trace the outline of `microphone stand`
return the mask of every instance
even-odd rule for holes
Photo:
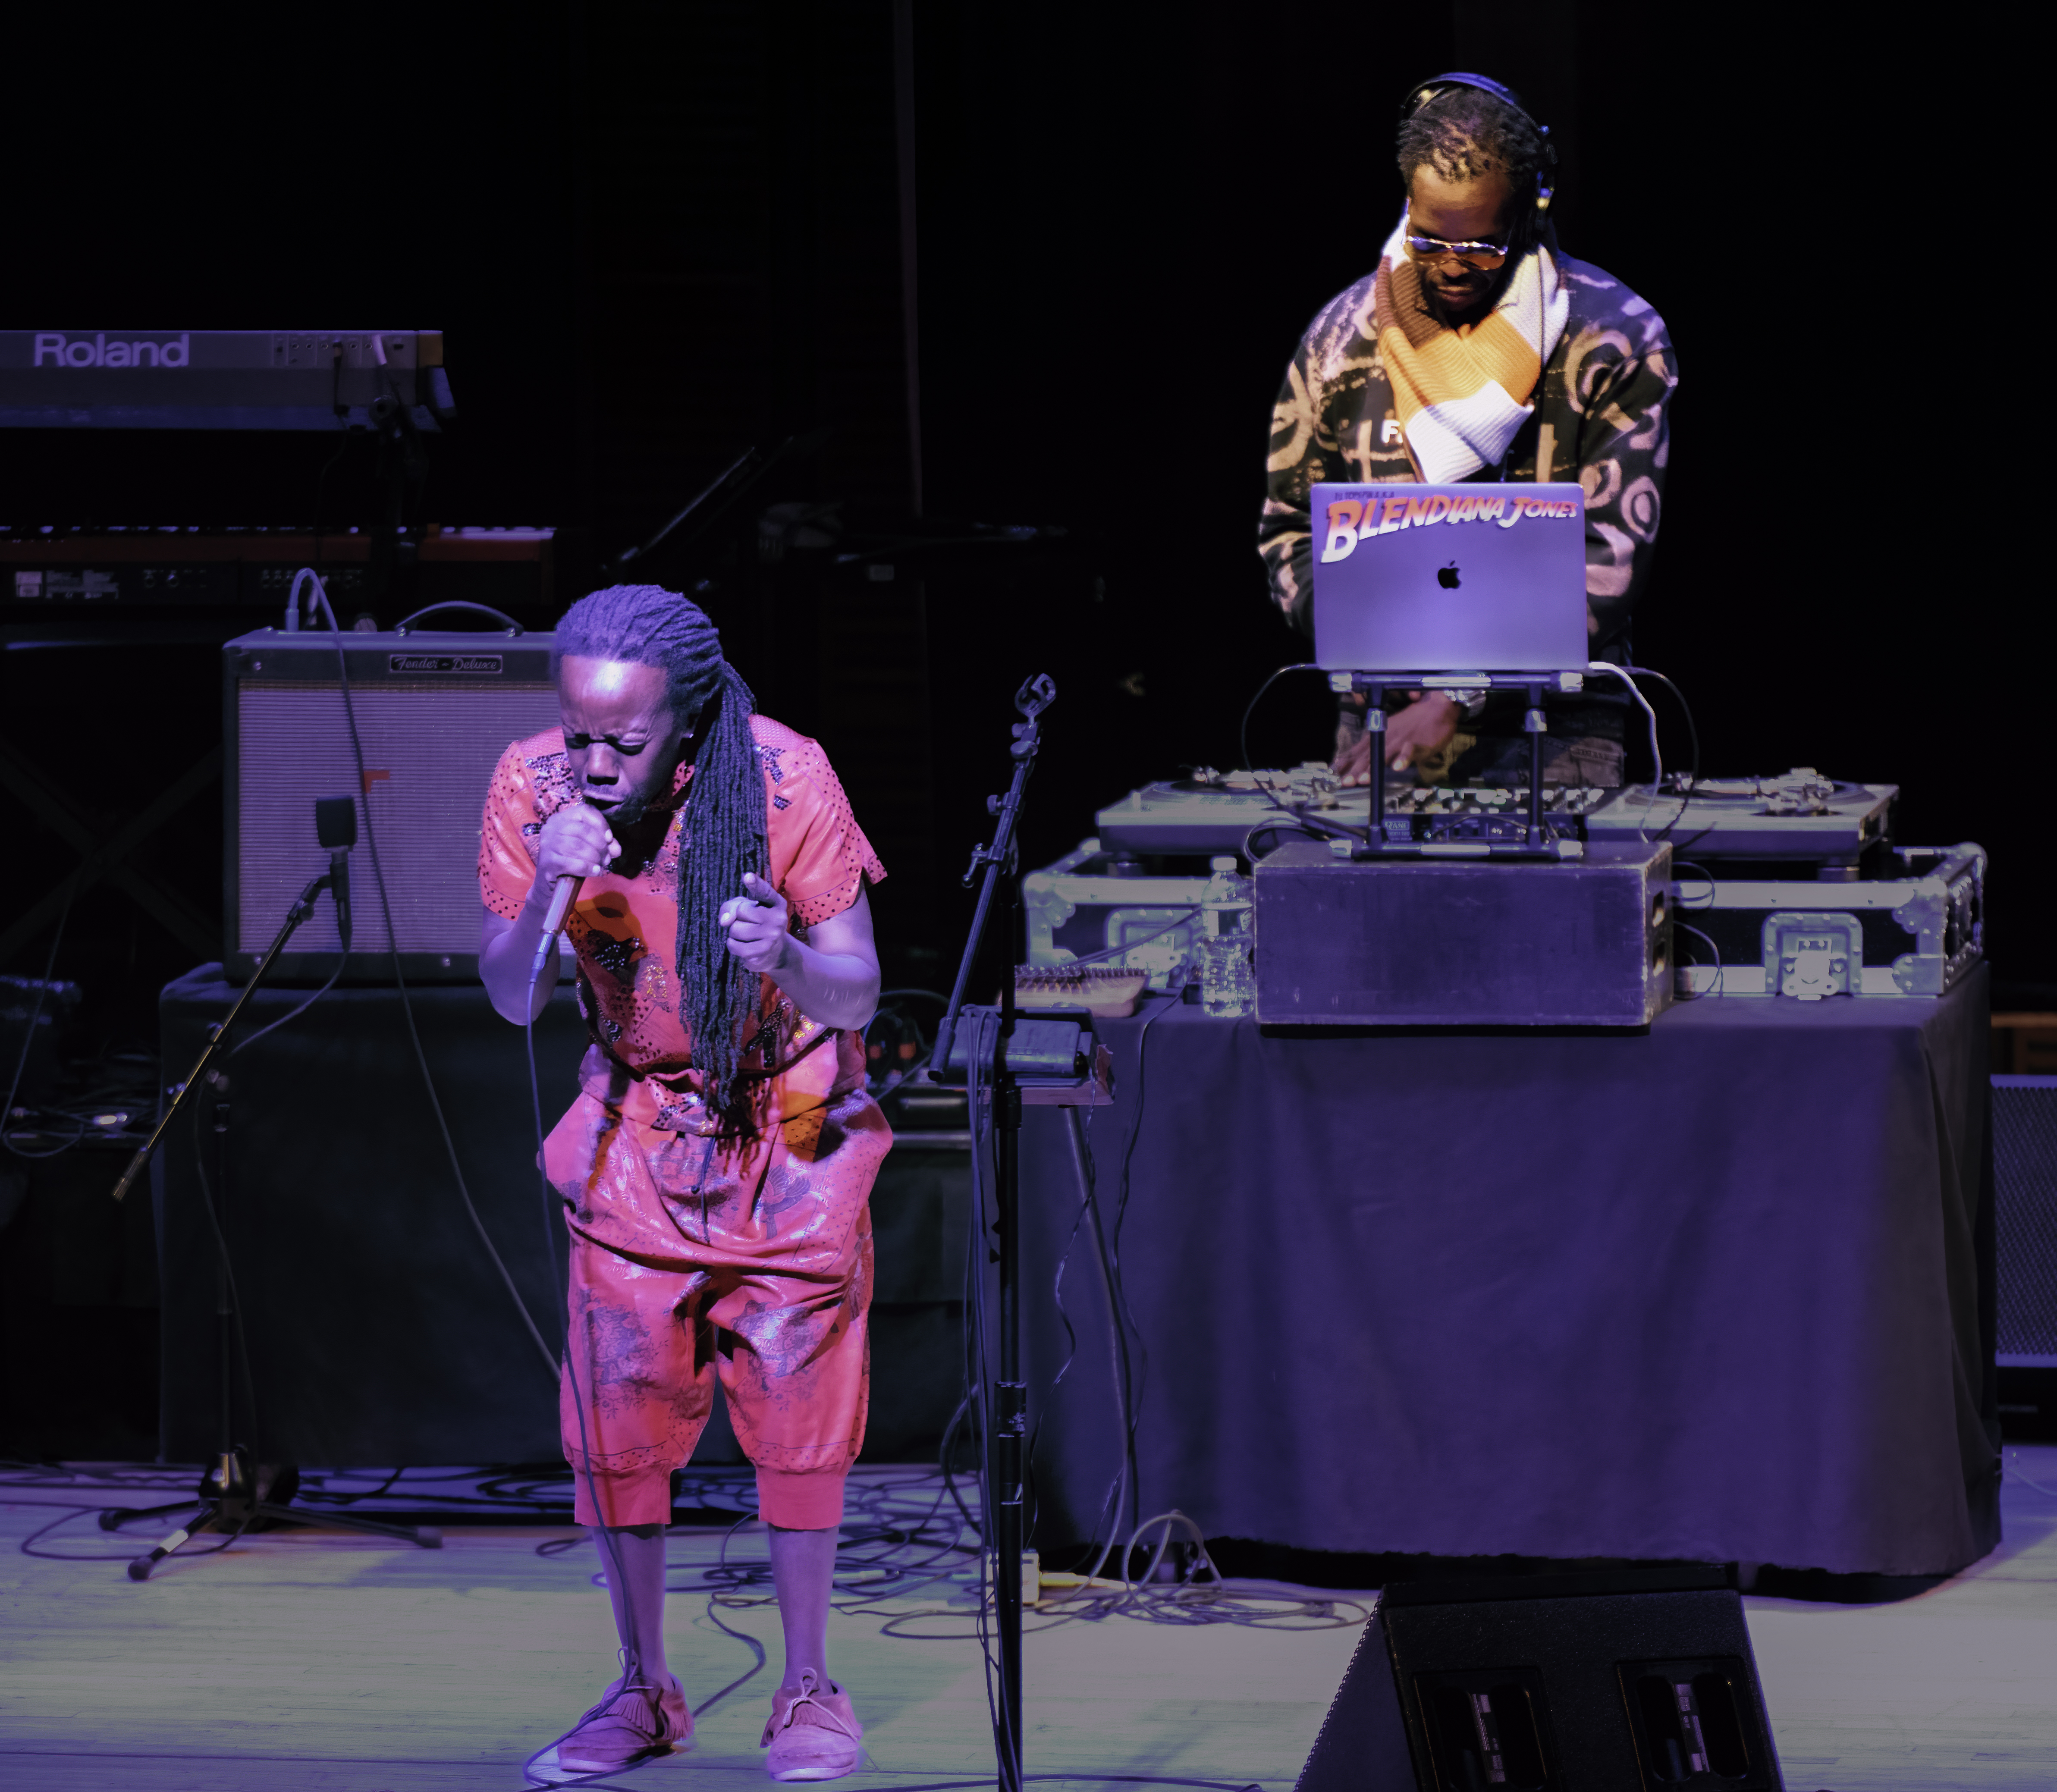
[[[206,1044],[185,1080],[172,1086],[173,1098],[147,1140],[137,1149],[112,1193],[113,1200],[122,1201],[196,1089],[200,1088],[216,1053],[238,1017],[295,932],[312,916],[316,898],[324,889],[343,893],[338,906],[340,930],[347,946],[350,930],[347,906],[348,850],[339,848],[331,850],[329,872],[311,880],[292,904],[280,929],[226,1017],[209,1028]]]
[[[127,1566],[131,1580],[145,1580],[157,1564],[202,1529],[224,1529],[233,1538],[264,1518],[305,1523],[318,1515],[287,1505],[299,1483],[296,1467],[259,1464],[233,1439],[232,1349],[235,1323],[225,1263],[218,1267],[222,1429],[218,1460],[200,1481],[200,1513]],[[290,907],[281,928],[226,1017],[208,1027],[206,1043],[184,1082],[173,1086],[172,1099],[146,1142],[137,1151],[112,1194],[122,1201],[196,1089],[220,1082],[210,1068],[240,1015],[295,932],[311,917],[319,894],[327,890],[335,897],[340,942],[347,951],[351,934],[347,846],[331,848],[329,871],[309,881]],[[354,1530],[401,1539],[425,1548],[441,1548],[441,1532],[432,1528],[396,1526],[339,1512],[322,1512],[321,1521]],[[111,1530],[131,1519],[177,1510],[187,1503],[103,1513],[101,1528]],[[214,1130],[226,1133],[228,1103],[217,1103]],[[226,1214],[218,1210],[215,1220],[223,1249],[226,1249]],[[354,815],[346,839],[355,838]],[[227,1177],[222,1175],[222,1201],[226,1201]]]
[[[1022,1111],[1021,1091],[1009,1064],[1008,1045],[1015,1031],[1016,1003],[1011,952],[1020,933],[1017,827],[1026,787],[1040,744],[1039,716],[1056,698],[1055,685],[1047,675],[1039,675],[1022,684],[1013,701],[1024,721],[1012,726],[1013,774],[1006,795],[988,798],[988,811],[998,818],[990,844],[975,847],[963,883],[982,874],[971,928],[931,1057],[931,1080],[949,1076],[954,1037],[1001,878],[1013,878],[1009,961],[1003,968],[997,1044],[987,1053],[990,1030],[975,1024],[965,1069],[976,1148],[976,1105],[981,1088],[991,1088],[997,1143],[995,1195],[998,1267],[998,1370],[988,1398],[987,1470],[1001,1671],[1000,1719],[996,1735],[1000,1792],[1022,1792],[1022,1564],[1027,1545],[1024,1455],[1027,1430],[1026,1383],[1022,1373],[1020,1308],[1021,1271],[1018,1150]]]
[[[635,562],[644,561],[668,544],[674,553],[700,537],[760,480],[788,458],[802,457],[818,450],[830,438],[827,429],[818,429],[799,436],[789,437],[767,449],[753,445],[747,448],[668,521],[645,542],[622,549],[603,564],[604,572],[617,576],[627,575]],[[697,515],[691,528],[684,527]]]

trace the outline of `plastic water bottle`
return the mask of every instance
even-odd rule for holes
[[[1254,1012],[1254,991],[1251,920],[1253,893],[1250,880],[1238,874],[1236,858],[1223,855],[1211,859],[1212,874],[1202,894],[1200,934],[1195,942],[1203,1011],[1216,1018],[1244,1018]]]
[[[1205,938],[1232,931],[1249,931],[1253,901],[1252,880],[1238,874],[1238,860],[1234,855],[1220,855],[1211,858],[1211,877],[1204,888],[1200,903],[1200,933]]]

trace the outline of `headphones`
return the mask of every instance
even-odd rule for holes
[[[1398,121],[1403,125],[1453,87],[1468,87],[1486,93],[1508,105],[1536,126],[1542,141],[1542,155],[1534,178],[1534,230],[1540,236],[1547,225],[1554,189],[1548,182],[1557,163],[1557,153],[1548,126],[1538,122],[1512,89],[1488,77],[1470,73],[1449,72],[1429,78],[1411,89],[1401,102]]]

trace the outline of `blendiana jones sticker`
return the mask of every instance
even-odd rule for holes
[[[1583,499],[1530,497],[1504,487],[1489,487],[1478,495],[1386,495],[1371,487],[1362,498],[1336,497],[1327,503],[1321,560],[1326,565],[1347,559],[1362,540],[1410,529],[1444,525],[1485,524],[1508,530],[1526,521],[1569,524],[1583,535]]]

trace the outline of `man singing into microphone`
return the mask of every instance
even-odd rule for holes
[[[581,1521],[596,1528],[623,1651],[624,1674],[537,1764],[539,1778],[604,1774],[676,1746],[693,1728],[684,1690],[666,1668],[662,1628],[670,1473],[687,1461],[708,1417],[717,1377],[756,1477],[785,1640],[786,1667],[763,1736],[775,1779],[834,1778],[858,1764],[862,1726],[826,1667],[826,1628],[845,1478],[864,1432],[871,1250],[867,1196],[891,1135],[865,1089],[861,1029],[873,1014],[880,982],[866,887],[885,874],[819,746],[761,716],[698,606],[656,587],[616,586],[581,599],[557,625],[554,662],[563,724],[509,747],[493,775],[482,831],[482,977],[497,1012],[518,1025],[541,1011],[557,977],[554,948],[530,980],[559,880],[581,880],[567,923],[591,1037],[577,1097],[545,1143],[545,1172],[563,1199],[570,1239],[568,1350],[561,1387],[561,1424]]]

